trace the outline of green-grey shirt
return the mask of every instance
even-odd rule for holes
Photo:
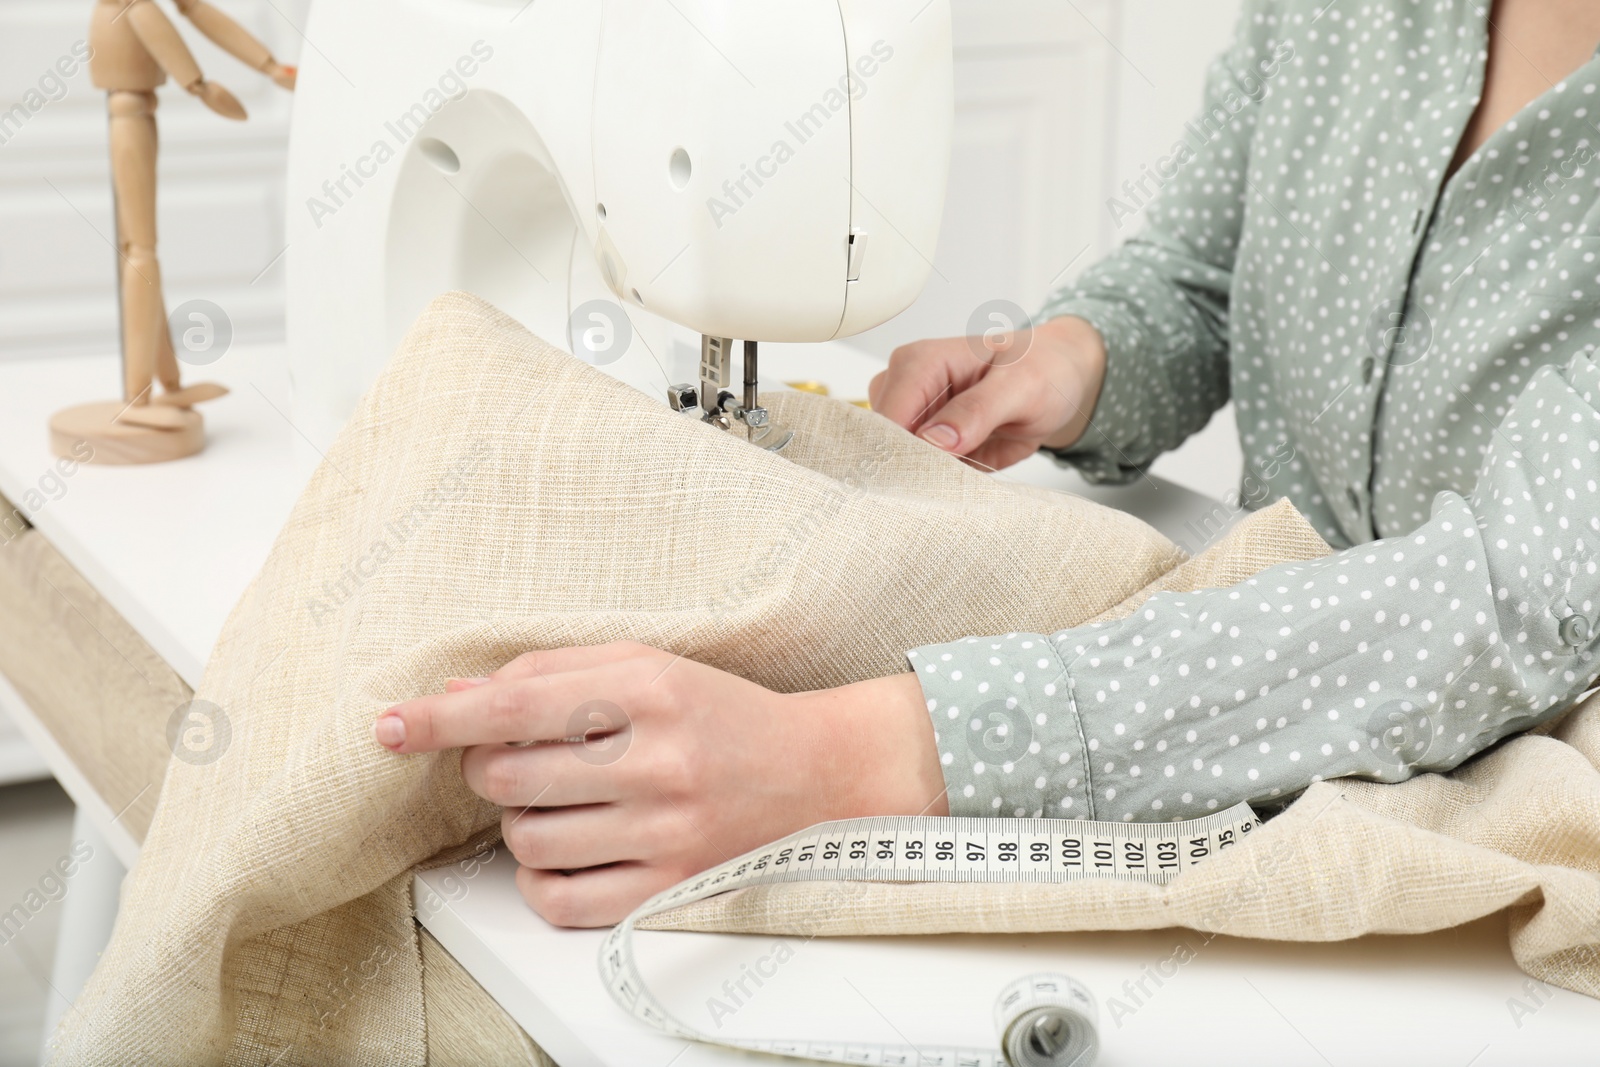
[[[1110,208],[1118,220],[1144,215],[1140,233],[1047,302],[1045,316],[1077,315],[1095,324],[1108,345],[1107,377],[1086,439],[1059,457],[1097,481],[1131,481],[1233,398],[1247,465],[1234,508],[1254,508],[1287,496],[1340,552],[1315,563],[1278,566],[1233,589],[1158,595],[1129,620],[1036,634],[976,637],[910,652],[935,724],[953,814],[1052,815],[1150,821],[1188,817],[1238,801],[1285,799],[1317,779],[1351,774],[1388,781],[1449,767],[1564,708],[1596,679],[1600,626],[1600,367],[1593,356],[1600,337],[1600,56],[1531,103],[1444,180],[1484,84],[1489,5],[1448,0],[1247,0],[1233,44],[1210,68],[1202,110],[1170,152],[1128,182]],[[1215,531],[1197,526],[1187,547],[1198,549]]]

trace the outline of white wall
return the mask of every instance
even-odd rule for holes
[[[853,340],[885,358],[896,345],[922,337],[964,334],[977,307],[992,298],[1010,299],[1029,312],[1037,308],[1049,290],[1093,260],[1105,245],[1100,216],[1105,169],[1115,138],[1112,126],[1115,56],[1105,37],[1117,33],[1116,7],[1107,0],[953,0],[956,114],[946,207],[937,250],[928,250],[936,268],[918,302],[894,320]]]
[[[288,94],[214,47],[168,5],[162,5],[187,40],[207,77],[230,88],[252,114],[245,124],[221,119],[171,83],[159,90],[159,248],[169,308],[192,296],[210,298],[226,310],[241,341],[282,338],[282,264],[272,262],[283,247],[282,173],[287,142]],[[6,125],[0,135],[0,359],[116,349],[115,251],[106,145],[105,94],[91,86],[87,69],[68,80],[66,94],[31,114],[18,130]],[[11,107],[87,34],[91,0],[0,0],[0,111]],[[282,61],[293,63],[299,52],[306,0],[216,0],[221,7],[262,39]]]
[[[1120,4],[1122,33],[1117,43],[1122,56],[1115,69],[1116,99],[1115,146],[1111,156],[1107,198],[1126,180],[1137,178],[1141,168],[1168,154],[1184,123],[1198,108],[1207,64],[1230,40],[1240,0],[1125,0]],[[1231,403],[1181,448],[1158,459],[1154,471],[1178,483],[1219,498],[1237,489],[1243,464]],[[1109,242],[1115,244],[1137,231],[1141,218],[1124,218],[1119,230],[1102,202],[1101,215]]]

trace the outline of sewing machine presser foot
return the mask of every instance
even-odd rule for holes
[[[771,422],[769,412],[758,403],[757,341],[743,341],[743,397],[739,396],[726,387],[730,378],[732,338],[702,336],[699,386],[688,383],[671,385],[668,390],[668,399],[674,410],[699,416],[704,421],[731,432],[737,423],[743,425],[750,443],[768,451],[779,452],[793,440],[793,431]]]

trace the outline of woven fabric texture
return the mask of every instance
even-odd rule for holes
[[[789,692],[902,671],[907,647],[1018,627],[1047,632],[1110,612],[1183,563],[1183,553],[1140,521],[1069,496],[1018,486],[977,473],[865,411],[805,393],[768,396],[775,419],[797,430],[797,442],[780,456],[678,415],[541,342],[492,307],[464,294],[445,294],[421,318],[319,467],[263,568],[228,620],[198,693],[228,716],[232,742],[217,761],[201,766],[172,761],[141,861],[129,878],[114,940],[59,1037],[57,1062],[421,1064],[425,1059],[423,956],[411,917],[409,871],[493,829],[499,813],[464,789],[454,753],[394,757],[372,742],[372,720],[389,703],[491,670],[525,650],[628,638],[654,644]],[[1302,823],[1308,836],[1336,826],[1415,837],[1420,858],[1410,868],[1364,860],[1365,891],[1405,914],[1327,899],[1326,856],[1306,846],[1276,876],[1327,905],[1233,919],[1272,926],[1272,936],[1345,937],[1376,928],[1432,929],[1514,904],[1550,918],[1536,900],[1545,870],[1478,844],[1466,857],[1418,812],[1376,813],[1330,786],[1313,792],[1249,843],[1249,858]],[[970,887],[866,887],[860,903],[819,919],[799,886],[790,898],[756,891],[666,919],[781,929],[796,914],[845,932],[1009,928],[1031,916],[1037,929],[1172,924],[1147,886],[1078,886],[1072,902],[1049,893],[973,896]],[[1240,559],[1190,568],[1219,580],[1325,550],[1290,510],[1263,511],[1213,554],[1241,549]],[[1219,886],[1250,876],[1232,856],[1184,881]],[[1405,892],[1412,869],[1451,888],[1438,903]],[[1594,775],[1593,760],[1555,736],[1530,740],[1555,746]],[[1590,874],[1570,855],[1569,881],[1594,885]],[[376,958],[353,989],[338,976]]]
[[[174,746],[173,723],[193,693],[137,633],[37,530],[27,529],[0,546],[0,668],[91,787],[137,842],[144,840]],[[433,1067],[493,1064],[497,1067],[549,1067],[545,1056],[459,964],[426,933],[421,934],[427,1062]],[[8,511],[0,497],[0,515]],[[94,862],[116,862],[112,856]]]
[[[135,841],[143,838],[152,819],[169,753],[167,730],[173,716],[192,695],[189,687],[36,529],[29,529],[0,546],[0,669]]]

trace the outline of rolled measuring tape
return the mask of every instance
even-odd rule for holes
[[[993,1011],[1003,1062],[1011,1067],[1086,1067],[1093,1063],[1098,1050],[1098,1014],[1096,998],[1079,982],[1063,974],[1041,973],[1016,980],[1001,991]]]
[[[634,956],[633,931],[639,921],[722,893],[755,886],[804,881],[903,882],[1059,883],[1102,878],[1134,879],[1162,885],[1243,839],[1261,823],[1247,804],[1190,821],[1157,824],[1044,819],[885,817],[822,823],[740,856],[650,898],[610,932],[599,951],[599,973],[613,999],[635,1018],[673,1037],[732,1048],[823,1062],[910,1067],[1089,1067],[1098,1049],[1096,1000],[1085,987],[1065,975],[1036,973],[1003,988],[994,1009],[999,1045],[992,1048],[911,1046],[805,1038],[772,1039],[713,1036],[689,1026],[668,1011],[645,983]]]

